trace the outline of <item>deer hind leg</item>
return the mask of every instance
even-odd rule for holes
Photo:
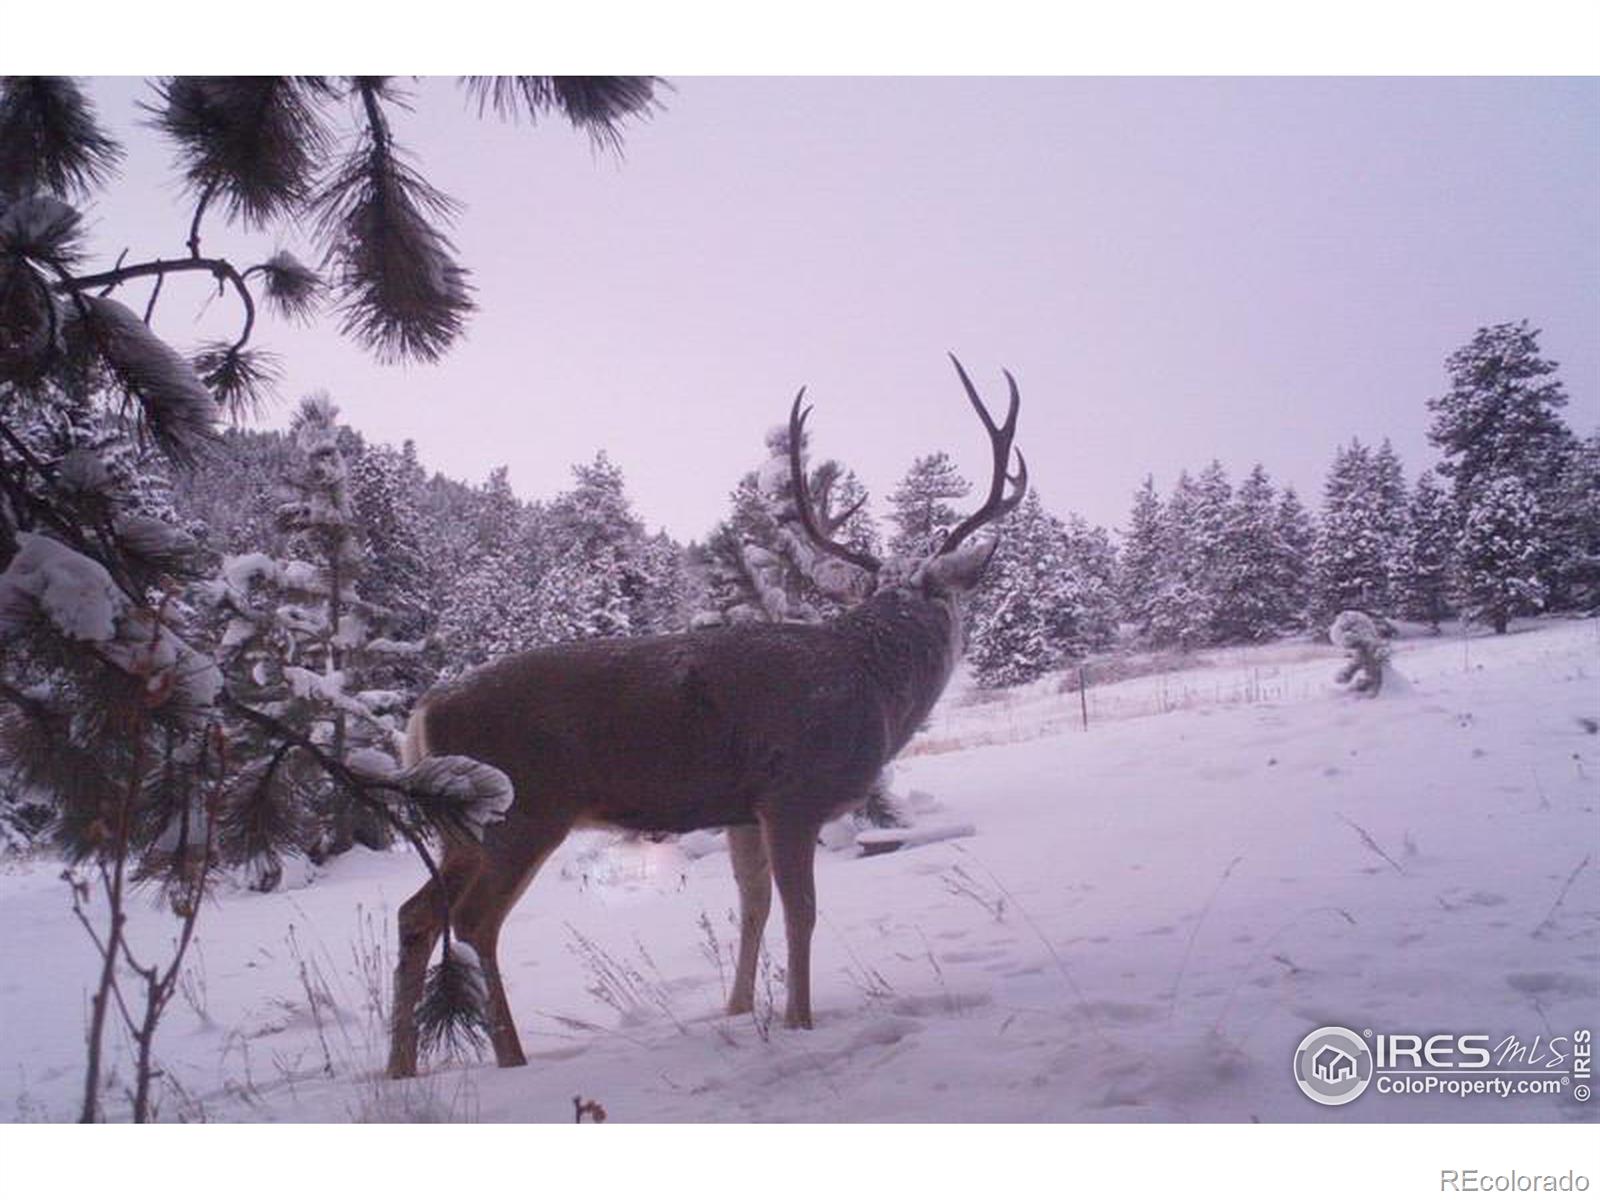
[[[740,899],[741,916],[737,968],[727,1006],[727,1013],[734,1016],[753,1010],[755,977],[762,936],[770,910],[772,882],[767,853],[761,829],[758,825],[730,826],[727,830],[729,850]]]
[[[475,859],[453,858],[447,853],[436,878],[431,876],[424,886],[402,905],[399,914],[399,948],[392,1002],[390,1055],[387,1072],[391,1078],[406,1078],[416,1075],[418,1042],[415,1009],[421,997],[428,963],[444,926],[444,913],[465,891],[481,867],[481,862]],[[441,880],[446,900],[441,904]]]
[[[814,820],[789,818],[778,815],[762,819],[762,829],[774,879],[783,906],[788,954],[786,1027],[811,1029],[813,1023],[810,998],[810,953],[816,914],[814,863],[816,839],[820,827]]]
[[[533,832],[518,831],[520,853],[514,863],[495,863],[480,875],[452,911],[452,924],[458,938],[476,952],[483,971],[487,994],[490,1039],[498,1067],[522,1066],[527,1063],[509,1004],[498,962],[498,938],[504,921],[551,852],[563,841],[569,828],[552,826]]]

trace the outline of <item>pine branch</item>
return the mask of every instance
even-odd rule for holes
[[[93,107],[76,82],[66,77],[20,76],[0,79],[0,195],[22,196],[34,193],[87,195],[111,178],[123,153],[117,142],[102,131],[95,119]]]

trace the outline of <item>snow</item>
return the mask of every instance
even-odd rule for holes
[[[247,593],[255,581],[275,582],[278,578],[279,570],[277,561],[268,554],[257,552],[224,557],[220,573],[230,588],[242,594]]]
[[[37,608],[64,636],[81,641],[108,642],[116,635],[116,622],[126,608],[126,600],[103,566],[57,541],[39,534],[17,533],[18,552],[0,578],[0,634],[14,632]]]
[[[1600,991],[1600,869],[1595,812],[1600,740],[1584,723],[1599,718],[1600,626],[1594,621],[1518,621],[1506,637],[1396,639],[1394,663],[1411,685],[1370,699],[1347,695],[1332,681],[1343,655],[1329,647],[1293,643],[1215,652],[1192,666],[1089,688],[1090,728],[1081,730],[1080,697],[1054,677],[977,702],[955,690],[897,768],[898,785],[916,790],[919,828],[971,826],[971,835],[862,858],[850,847],[818,855],[813,1032],[782,1029],[782,924],[775,905],[755,1015],[721,1016],[737,930],[730,866],[714,835],[658,844],[577,833],[551,858],[507,923],[498,958],[531,1065],[503,1072],[490,1063],[431,1061],[417,1081],[383,1081],[384,1021],[373,1000],[388,988],[395,910],[424,877],[409,855],[356,852],[335,861],[311,886],[270,894],[222,891],[202,915],[190,982],[159,1036],[159,1055],[188,1097],[167,1096],[162,1117],[258,1121],[461,1119],[570,1122],[574,1094],[597,1099],[615,1121],[1220,1121],[1227,1122],[1593,1121],[1593,1108],[1564,1097],[1363,1096],[1345,1107],[1318,1107],[1299,1093],[1289,1066],[1298,1041],[1317,1026],[1544,1037],[1592,1024]],[[0,864],[0,960],[13,965],[0,985],[0,1113],[15,1119],[72,1117],[93,953],[72,919],[58,864],[37,857]],[[172,921],[154,906],[135,904],[130,928],[136,947],[167,946]]]

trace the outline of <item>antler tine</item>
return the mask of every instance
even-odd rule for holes
[[[812,505],[801,456],[805,422],[811,410],[810,406],[801,407],[806,390],[803,386],[797,394],[791,408],[788,445],[792,487],[798,516],[808,537],[819,549],[874,574],[880,570],[881,564],[870,555],[854,550],[831,539],[822,532]],[[859,507],[859,503],[839,520],[840,525]]]
[[[1015,452],[1019,466],[1015,474],[1009,472],[1009,468],[1020,405],[1020,392],[1014,377],[1008,370],[1003,371],[1009,387],[1008,411],[1004,423],[996,424],[959,360],[951,352],[950,357],[969,399],[990,437],[993,455],[993,462],[990,491],[983,505],[959,524],[945,539],[937,553],[942,554],[952,551],[978,528],[1001,518],[1014,509],[1025,496],[1027,487],[1027,466],[1019,448]],[[1005,494],[1008,482],[1014,488],[1010,495]]]
[[[860,499],[835,517],[831,515],[826,519],[830,530],[840,530],[850,523],[850,518],[862,511],[860,507],[868,501],[865,495]]]

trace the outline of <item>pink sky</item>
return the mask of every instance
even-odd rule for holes
[[[1600,425],[1600,88],[1596,79],[674,79],[661,114],[630,132],[624,159],[593,153],[584,137],[553,121],[532,129],[472,117],[452,82],[423,80],[396,130],[434,183],[467,205],[454,232],[481,304],[466,341],[438,366],[384,366],[337,336],[332,318],[306,330],[266,321],[257,338],[284,358],[284,400],[263,422],[282,424],[299,393],[327,388],[352,424],[377,441],[415,439],[428,465],[476,481],[504,462],[520,494],[546,497],[568,485],[568,465],[604,447],[623,468],[640,515],[682,539],[704,536],[800,384],[809,384],[817,449],[845,459],[881,497],[916,455],[946,448],[982,483],[987,447],[943,355],[952,348],[997,401],[1005,365],[1023,386],[1021,436],[1035,485],[1051,508],[1115,527],[1147,471],[1164,491],[1178,471],[1220,457],[1237,480],[1256,460],[1314,500],[1336,443],[1392,436],[1412,475],[1433,462],[1423,401],[1443,388],[1442,359],[1482,324],[1530,318],[1572,396],[1567,419],[1582,433]],[[134,123],[142,81],[107,78],[91,91],[131,153],[121,178],[94,209],[97,251],[180,254],[188,222],[165,144]],[[159,329],[181,346],[232,315],[174,281],[163,297]],[[312,256],[303,232],[245,237],[213,225],[208,248],[252,262],[281,245]]]

